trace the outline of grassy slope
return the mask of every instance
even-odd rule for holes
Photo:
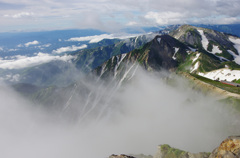
[[[233,93],[240,94],[240,87],[236,87],[229,85],[224,84],[218,81],[216,81],[200,76],[196,74],[191,74],[192,76],[204,82],[212,85],[222,89]]]
[[[195,74],[190,74],[194,77],[199,80],[214,86],[223,89],[221,90],[225,90],[232,93],[240,94],[240,87],[236,87],[229,85],[224,84],[220,82],[209,79]],[[240,98],[232,97],[227,96],[226,98],[220,100],[218,100],[222,103],[233,108],[234,109],[238,112],[240,112]]]

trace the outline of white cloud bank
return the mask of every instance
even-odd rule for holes
[[[139,154],[141,153],[154,155],[157,150],[157,145],[167,143],[174,147],[193,152],[210,152],[220,144],[223,139],[230,135],[234,135],[239,133],[239,120],[233,115],[216,102],[193,91],[189,88],[184,87],[185,82],[179,82],[178,86],[183,86],[182,89],[166,85],[164,81],[159,79],[159,76],[154,76],[149,74],[137,72],[133,81],[125,85],[120,91],[113,93],[113,86],[109,83],[105,85],[88,81],[83,81],[85,86],[92,90],[88,97],[81,91],[75,101],[77,106],[73,113],[69,113],[67,116],[62,114],[63,111],[57,112],[45,111],[41,110],[39,106],[33,106],[7,87],[6,89],[0,88],[0,100],[2,101],[0,105],[0,148],[2,151],[1,156],[5,158],[13,158],[17,157],[32,158],[106,158],[112,154]],[[64,124],[62,119],[71,118],[73,114],[80,113],[86,105],[86,112],[94,109],[94,117],[103,110],[106,114],[105,117],[99,119],[88,124],[81,124],[81,121],[77,120],[70,123],[67,120]],[[85,104],[84,99],[89,99],[89,103]],[[107,109],[104,108],[106,102],[109,103]],[[91,120],[91,114],[87,119]],[[73,103],[74,98],[71,97]],[[95,110],[93,105],[96,105]],[[56,113],[56,118],[53,117]],[[111,96],[110,98],[105,96]]]
[[[18,13],[12,15],[6,14],[3,16],[7,18],[8,17],[16,19],[20,18],[29,17],[33,16],[35,14],[32,12],[22,12]]]
[[[39,43],[39,41],[35,40],[34,41],[25,43],[24,45],[27,47],[29,47],[31,45],[38,45]]]
[[[0,59],[0,68],[3,69],[19,69],[34,66],[45,63],[56,60],[68,61],[74,58],[74,56],[67,55],[61,56],[54,56],[47,54],[39,52],[36,56],[31,57],[23,56],[17,55],[19,56],[15,56],[10,59],[6,60]]]
[[[183,1],[175,0],[153,0],[149,1],[145,0],[139,0],[138,2],[131,0],[116,0],[112,1],[108,0],[101,0],[78,1],[74,0],[64,1],[63,0],[57,1],[48,0],[48,1],[43,0],[35,1],[27,0],[23,1],[9,0],[3,0],[4,4],[9,7],[6,9],[0,9],[0,18],[1,22],[0,27],[3,29],[0,31],[13,30],[22,30],[29,31],[29,29],[37,29],[41,30],[46,29],[81,28],[93,28],[108,31],[113,31],[117,29],[118,31],[127,26],[149,26],[158,25],[192,23],[219,24],[240,23],[240,4],[238,0],[201,0],[203,1],[195,0],[181,0]],[[16,7],[11,9],[12,4],[18,4],[19,8]],[[25,6],[23,8],[19,6]]]
[[[68,39],[67,41],[79,41],[77,42],[85,41],[89,41],[89,43],[96,43],[102,41],[104,39],[125,39],[133,37],[135,37],[138,35],[134,34],[136,35],[126,34],[102,34],[100,35],[90,36],[80,37],[76,37]]]
[[[175,12],[171,12],[172,11],[168,12],[149,12],[144,16],[145,18],[153,21],[159,25],[171,24],[172,23],[176,24],[178,23],[182,23],[182,19],[184,18],[184,13]]]
[[[87,48],[87,46],[85,43],[84,45],[78,46],[73,45],[71,46],[58,48],[57,50],[53,50],[52,53],[57,54],[61,54],[61,53],[74,51]]]

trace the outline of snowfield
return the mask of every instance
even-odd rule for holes
[[[205,73],[198,73],[198,75],[214,80],[220,80],[218,81],[225,80],[230,82],[232,81],[236,79],[236,80],[240,79],[240,70],[231,70],[227,68],[222,68],[224,69],[220,69]]]
[[[235,38],[237,37],[230,36],[229,39],[233,44],[234,42],[234,46],[237,50],[239,54],[240,52],[240,38]]]
[[[214,54],[219,53],[219,54],[223,52],[218,48],[220,47],[213,45],[213,48],[211,53]]]
[[[175,50],[175,52],[173,56],[172,55],[172,59],[176,60],[176,53],[178,52],[179,48],[174,48]]]
[[[238,52],[238,55],[237,55],[233,52],[230,50],[227,51],[234,57],[234,61],[239,65],[240,65],[240,39],[238,38],[237,38],[230,36],[229,39],[232,43],[234,43],[235,50],[236,48]]]
[[[193,63],[199,58],[200,54],[201,53],[197,53],[195,58],[193,59],[192,63]]]
[[[191,73],[195,71],[199,68],[199,62],[195,63],[195,64],[191,69]]]
[[[202,44],[203,48],[207,51],[208,44],[209,42],[205,35],[204,34],[203,30],[198,30],[200,29],[196,30],[200,33],[202,39],[201,43],[202,41]]]
[[[236,55],[233,51],[229,50],[228,51],[234,58],[235,64],[236,62],[239,66],[240,64],[240,55]]]
[[[213,44],[213,48],[212,51],[209,51],[207,50],[209,42],[207,38],[204,34],[204,31],[203,30],[199,30],[198,28],[198,32],[200,33],[202,39],[201,42],[204,49],[208,52],[215,55],[216,56],[220,58],[220,57],[215,54],[217,53],[221,54],[222,52],[219,48],[218,46],[214,45]]]

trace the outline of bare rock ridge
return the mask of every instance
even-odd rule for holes
[[[184,151],[179,149],[173,148],[166,144],[158,146],[158,149],[156,155],[152,158],[208,158],[210,154],[210,153],[203,152],[197,153],[192,153]]]
[[[157,152],[153,158],[240,158],[240,136],[230,136],[221,143],[220,146],[213,150],[212,153],[203,152],[197,153],[192,153],[178,149],[169,146],[168,144],[160,145],[159,144]],[[149,158],[149,156],[145,156],[141,154],[141,157],[140,155],[133,156],[122,155],[124,154],[120,155],[112,155],[108,158]]]
[[[120,155],[113,155],[115,154],[112,155],[108,158],[135,158],[135,157],[122,154]]]
[[[214,150],[209,157],[210,158],[240,158],[240,136],[231,136],[229,137],[222,142],[219,147]]]

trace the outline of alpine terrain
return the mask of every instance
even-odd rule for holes
[[[0,63],[0,73],[1,79],[5,84],[1,87],[3,100],[11,106],[11,110],[3,116],[9,119],[3,124],[19,133],[4,148],[8,157],[17,157],[8,147],[19,148],[16,153],[33,157],[41,149],[43,154],[38,157],[44,157],[44,152],[53,157],[63,156],[92,158],[97,157],[124,158],[171,158],[211,158],[225,155],[239,157],[239,137],[230,137],[222,143],[220,147],[214,150],[227,136],[239,134],[240,130],[239,114],[240,110],[240,37],[206,28],[188,25],[182,25],[178,27],[171,26],[159,31],[139,35],[127,38],[104,38],[97,41],[84,42],[89,46],[59,55],[36,54],[45,57],[54,59],[38,64],[31,64],[24,66],[17,64],[18,67],[10,67],[6,61]],[[26,150],[30,145],[35,145],[33,151]],[[79,42],[83,38],[70,38]],[[16,102],[11,100],[12,96],[18,98]],[[16,110],[22,112],[19,116],[15,114]],[[24,56],[17,56],[19,62]],[[15,126],[14,121],[19,122],[19,126]],[[159,145],[155,156],[155,148]],[[114,155],[125,153],[128,155]],[[23,106],[27,110],[21,110]],[[8,61],[13,63],[12,59]]]

